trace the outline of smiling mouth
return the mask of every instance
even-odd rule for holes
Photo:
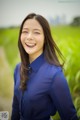
[[[25,43],[27,47],[32,48],[36,46],[36,44],[29,44]]]

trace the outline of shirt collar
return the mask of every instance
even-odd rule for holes
[[[36,72],[37,70],[38,72],[38,70],[43,63],[44,63],[45,59],[44,58],[44,54],[43,53],[33,61],[30,65],[30,66],[32,69],[32,70]]]

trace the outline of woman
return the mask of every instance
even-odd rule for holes
[[[51,116],[55,115],[56,111],[58,111],[62,120],[78,120],[76,113],[76,111],[72,102],[72,101],[69,89],[64,74],[63,76],[62,66],[60,63],[56,54],[58,54],[62,56],[51,35],[51,33],[49,25],[46,19],[40,15],[36,15],[35,13],[31,13],[24,19],[21,25],[19,36],[18,45],[20,53],[21,61],[21,63],[17,64],[17,65],[14,72],[14,93],[12,109],[12,113],[11,120],[49,120]]]

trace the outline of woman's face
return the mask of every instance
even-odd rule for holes
[[[24,50],[25,48],[26,53],[30,54],[29,55],[30,60],[31,59],[35,59],[36,58],[43,52],[44,40],[44,33],[42,27],[37,20],[33,19],[30,19],[26,20],[23,26],[23,27],[21,35],[21,42],[23,46]]]

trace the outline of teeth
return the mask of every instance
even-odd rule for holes
[[[36,45],[34,44],[28,44],[26,45],[32,46]]]

